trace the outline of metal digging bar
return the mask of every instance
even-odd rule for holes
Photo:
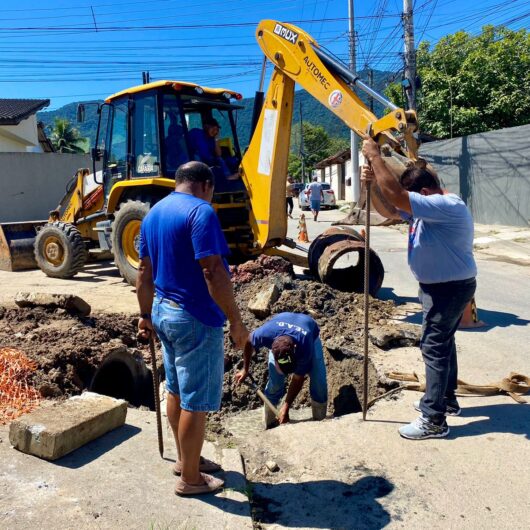
[[[153,386],[155,406],[157,425],[158,445],[161,458],[163,458],[164,447],[163,444],[163,438],[160,403],[158,373],[156,361],[156,357],[153,333],[151,333],[149,339],[149,345],[151,358],[152,370]]]
[[[366,199],[365,242],[364,265],[364,352],[363,375],[363,421],[365,421],[368,407],[368,365],[369,361],[368,352],[369,314],[369,288],[370,246],[370,224],[371,190],[371,181],[366,181]]]

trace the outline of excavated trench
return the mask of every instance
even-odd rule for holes
[[[21,352],[36,363],[37,368],[32,374],[29,382],[44,398],[59,399],[89,390],[127,400],[132,406],[144,406],[153,409],[153,388],[148,347],[136,341],[136,318],[120,314],[95,314],[90,317],[80,317],[60,309],[30,308],[0,308],[0,347],[8,346]],[[318,282],[295,277],[292,266],[280,258],[262,256],[258,261],[242,265],[233,270],[234,289],[244,322],[251,331],[264,322],[248,310],[248,303],[273,282],[278,288],[279,298],[270,305],[271,314],[283,312],[303,312],[312,315],[320,326],[320,334],[324,347],[328,378],[330,414],[341,415],[359,411],[362,400],[362,370],[363,296],[353,292],[344,292]],[[235,350],[225,333],[225,371],[222,410],[214,416],[214,422],[221,423],[224,416],[260,407],[262,401],[247,387],[243,386],[234,391],[233,387],[235,370],[242,365],[241,352]],[[374,326],[392,317],[394,306],[392,302],[373,299],[371,303],[371,319]],[[267,379],[266,352],[261,351],[253,357],[252,372],[259,386],[264,387]],[[387,385],[380,381],[374,367],[369,368],[369,400],[388,390]],[[307,385],[302,391],[295,405],[300,406],[308,405],[310,401]],[[157,345],[159,376],[164,378],[160,349]]]

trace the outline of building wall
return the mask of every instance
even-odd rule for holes
[[[0,153],[0,222],[48,219],[49,210],[56,208],[65,191],[66,184],[80,167],[91,167],[90,155],[50,153]]]
[[[38,135],[36,115],[33,115],[14,126],[0,126],[0,152],[42,152],[38,139]]]
[[[490,224],[499,224],[515,226],[528,226],[530,222],[530,154],[529,149],[530,125],[517,127],[424,144],[419,153],[434,166],[447,189],[460,195],[469,207],[476,222]]]

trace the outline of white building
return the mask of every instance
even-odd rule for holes
[[[41,125],[37,123],[36,113],[43,108],[48,106],[50,102],[48,99],[44,100],[28,99],[0,99],[0,152],[45,152],[54,151],[45,135]]]
[[[335,194],[336,200],[344,200],[348,202],[353,202],[352,178],[351,157],[349,148],[333,155],[317,163],[313,174],[318,177],[319,181],[329,183]],[[359,165],[362,166],[364,159],[363,155],[359,152]]]

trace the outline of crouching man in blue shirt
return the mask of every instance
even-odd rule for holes
[[[328,397],[326,371],[318,325],[309,315],[285,312],[275,316],[251,333],[244,350],[244,368],[235,375],[236,386],[241,384],[248,375],[252,351],[264,347],[269,349],[268,365],[269,377],[265,390],[265,395],[276,407],[285,393],[285,380],[287,375],[292,374],[285,401],[281,408],[279,417],[275,418],[274,413],[264,405],[264,416],[265,428],[271,428],[277,421],[281,424],[289,422],[289,410],[300,391],[307,374],[310,379],[310,394],[312,402],[313,420],[323,420],[326,415]]]
[[[455,393],[457,386],[457,358],[455,337],[464,309],[473,297],[476,287],[475,278],[477,271],[473,255],[473,242],[474,226],[472,217],[465,204],[458,196],[442,190],[437,176],[428,170],[413,167],[406,170],[398,183],[381,158],[378,146],[370,137],[366,136],[363,143],[363,154],[370,164],[363,167],[362,176],[364,180],[375,180],[382,194],[396,209],[400,217],[409,222],[408,262],[414,276],[419,282],[419,295],[423,311],[423,327],[420,345],[426,368],[426,389],[423,398],[413,405],[422,414],[417,420],[399,429],[400,435],[408,439],[440,438],[448,435],[449,428],[446,422],[446,415],[459,415],[460,409]]]

